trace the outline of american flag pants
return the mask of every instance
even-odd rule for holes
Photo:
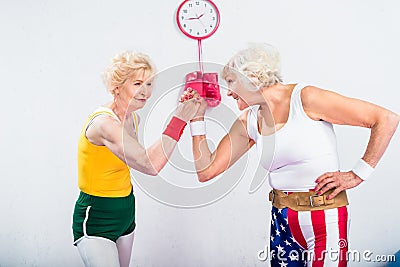
[[[337,208],[314,211],[295,211],[288,208],[280,209],[272,207],[271,217],[270,246],[270,261],[272,267],[295,267],[299,266],[316,267],[343,267],[347,266],[348,237],[348,233],[350,218],[349,211],[347,206]]]

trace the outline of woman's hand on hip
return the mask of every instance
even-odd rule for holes
[[[319,196],[331,189],[335,189],[331,194],[327,196],[327,199],[331,199],[335,197],[339,193],[344,190],[350,189],[360,184],[363,180],[351,171],[347,172],[336,172],[329,172],[325,173],[317,178],[316,182],[317,184],[314,190]]]

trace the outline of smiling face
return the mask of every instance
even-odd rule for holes
[[[139,69],[129,78],[125,81],[121,87],[115,89],[114,92],[115,96],[118,100],[121,105],[127,108],[127,113],[143,108],[147,101],[150,97],[152,93],[152,82],[149,71],[143,69]]]
[[[233,74],[228,74],[225,79],[227,83],[228,87],[228,91],[227,96],[229,96],[233,98],[237,101],[237,103],[239,110],[243,110],[252,105],[251,100],[253,99],[253,95],[258,91],[254,90],[250,90],[245,86],[243,81]],[[247,83],[250,85],[250,81]]]

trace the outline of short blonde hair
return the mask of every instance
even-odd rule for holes
[[[280,56],[278,51],[272,46],[268,44],[252,44],[247,48],[239,51],[231,58],[222,71],[222,78],[225,79],[230,74],[238,75],[236,74],[242,74],[254,84],[258,88],[270,86],[282,81],[280,70]]]
[[[154,75],[156,71],[155,67],[148,56],[144,54],[140,53],[136,53],[129,51],[123,51],[115,56],[112,60],[111,63],[102,74],[103,80],[106,86],[108,91],[113,94],[113,90],[117,87],[119,87],[128,79],[132,77],[136,74],[138,70],[143,70],[149,72],[150,76]]]

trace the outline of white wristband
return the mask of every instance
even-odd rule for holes
[[[352,171],[354,173],[363,180],[365,181],[373,172],[374,170],[374,168],[367,163],[362,159],[359,159],[353,168]]]
[[[191,135],[193,136],[206,135],[206,126],[205,121],[195,121],[190,123],[190,127]]]

